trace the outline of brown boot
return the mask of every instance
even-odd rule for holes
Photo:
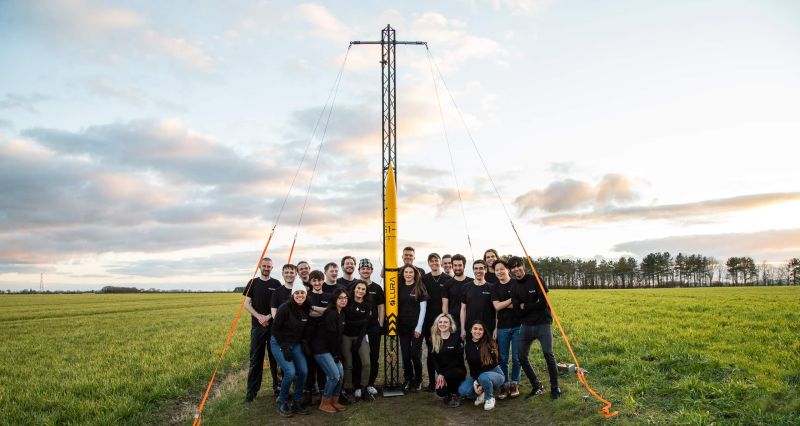
[[[507,385],[503,384],[500,388],[498,392],[496,392],[495,397],[500,400],[506,399],[508,395],[509,391],[509,389]]]
[[[511,383],[513,384],[510,384],[510,391],[509,396],[513,398],[515,398],[519,396],[520,394],[519,389],[519,385],[515,383]]]
[[[337,411],[345,411],[346,407],[343,405],[339,403],[339,396],[333,396],[330,400],[331,406]]]
[[[331,398],[321,398],[321,402],[319,406],[319,410],[320,410],[327,413],[336,413],[337,411],[333,406],[331,403]]]

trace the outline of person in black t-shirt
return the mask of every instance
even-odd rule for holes
[[[338,284],[337,279],[339,270],[338,265],[334,262],[330,262],[324,266],[324,270],[325,280],[323,284],[323,291],[326,293],[331,293],[337,288],[343,291],[347,291],[346,290],[345,286]]]
[[[486,261],[487,271],[485,275],[485,280],[490,283],[497,283],[498,279],[494,270],[494,263],[500,258],[496,250],[491,248],[486,250],[483,256],[484,263]]]
[[[306,287],[309,292],[311,287],[310,280],[310,275],[311,269],[310,265],[307,261],[303,260],[303,261],[298,262],[297,266],[298,270],[298,276]]]
[[[332,297],[332,293],[326,293],[323,291],[324,275],[320,270],[315,270],[309,273],[309,280],[311,287],[307,297],[310,307],[308,326],[310,330],[316,330],[321,321],[321,316],[327,308]],[[315,387],[321,390],[325,384],[325,374],[321,368],[317,364],[310,350],[306,353],[308,368],[308,372],[303,401],[305,405],[312,405],[312,391]]]
[[[467,325],[479,320],[486,325],[486,333],[488,338],[496,341],[496,313],[491,298],[491,292],[492,284],[488,284],[484,279],[486,268],[486,263],[482,260],[476,260],[473,264],[473,271],[475,275],[475,279],[470,283],[464,286],[462,292],[462,300],[460,312],[460,318],[462,326],[461,336],[463,340],[466,336],[465,330]]]
[[[460,396],[458,392],[459,387],[466,377],[466,371],[464,364],[463,342],[457,334],[454,320],[450,315],[445,313],[437,316],[431,329],[433,351],[429,355],[433,362],[436,373],[434,381],[435,391],[438,396],[444,398],[446,403],[451,407],[457,407],[461,405]]]
[[[356,266],[356,259],[352,256],[344,256],[341,260],[341,264],[343,276],[337,279],[336,281],[339,286],[349,292],[352,288],[352,286],[356,279],[354,275],[355,270]]]
[[[497,260],[494,264],[498,282],[493,286],[492,302],[497,312],[497,338],[499,353],[499,362],[505,378],[505,383],[496,397],[503,400],[506,396],[515,397],[519,396],[519,384],[521,376],[521,368],[519,352],[520,348],[519,336],[521,323],[514,310],[511,298],[511,292],[514,280],[510,277],[508,263],[502,260]],[[508,369],[509,357],[509,348],[510,346],[512,367],[510,374]]]
[[[378,375],[380,364],[380,348],[383,326],[385,319],[385,294],[383,288],[378,284],[372,281],[371,276],[373,272],[373,266],[369,259],[364,258],[359,261],[359,268],[358,270],[360,278],[367,286],[367,293],[366,298],[372,309],[371,318],[367,328],[367,337],[370,354],[370,371],[367,383],[367,391],[373,396],[378,394],[375,384]],[[360,374],[361,368],[359,358],[354,357],[353,374],[353,382],[361,382]]]
[[[408,246],[403,248],[402,255],[402,259],[405,265],[413,265],[415,258],[415,250],[412,246]],[[424,269],[419,267],[414,266],[419,271],[420,278],[426,273]]]
[[[556,399],[562,394],[558,385],[558,374],[556,362],[552,350],[552,315],[536,277],[525,273],[522,258],[514,257],[509,260],[512,275],[516,280],[512,288],[512,304],[522,323],[520,330],[520,363],[532,386],[532,390],[526,399],[543,393],[544,387],[539,381],[528,359],[530,348],[534,340],[539,340],[550,378],[551,399]],[[545,292],[549,291],[546,285],[542,283]]]
[[[427,350],[427,356],[426,365],[428,377],[428,386],[425,391],[433,392],[435,389],[435,368],[432,356],[433,348],[431,338],[432,327],[435,323],[435,319],[442,313],[442,298],[445,282],[451,278],[441,271],[440,258],[437,253],[430,253],[427,262],[432,271],[422,276],[422,281],[428,293],[429,298],[426,310],[425,320],[423,326],[423,333]]]
[[[367,292],[367,286],[363,281],[357,280],[349,294],[350,298],[347,306],[344,311],[345,321],[345,327],[342,339],[342,352],[344,364],[344,388],[346,393],[350,395],[353,388],[352,374],[354,357],[359,357],[361,371],[359,376],[360,382],[356,383],[358,391],[352,393],[354,397],[367,401],[373,401],[374,397],[366,388],[370,372],[370,362],[369,343],[365,340],[367,329],[370,323],[373,310],[366,298]]]
[[[342,350],[341,346],[343,332],[345,325],[345,319],[342,311],[347,306],[348,300],[347,294],[339,289],[335,289],[331,294],[331,300],[328,306],[324,311],[318,325],[314,331],[311,343],[311,350],[315,361],[326,376],[326,382],[319,407],[321,411],[332,413],[346,410],[345,406],[338,403],[343,383],[344,372],[342,362]]]
[[[268,344],[271,330],[272,315],[270,309],[270,299],[275,289],[281,286],[280,281],[269,277],[274,264],[270,258],[266,257],[261,261],[258,275],[249,282],[244,291],[245,301],[244,307],[252,315],[251,324],[249,366],[246,398],[247,402],[253,401],[260,389],[262,380],[265,349],[268,355],[270,371],[272,378],[273,390],[276,395],[279,383],[278,374],[278,365]]]
[[[403,285],[398,286],[398,333],[400,342],[403,365],[405,383],[404,387],[406,391],[415,392],[421,390],[422,376],[421,348],[422,340],[422,330],[427,304],[428,294],[420,278],[419,270],[412,265],[405,265],[400,269]]]
[[[472,281],[472,279],[464,274],[464,268],[466,263],[466,259],[462,254],[457,254],[452,257],[453,278],[447,281],[442,295],[442,311],[448,313],[455,318],[460,318],[461,304],[463,297],[463,291],[464,285]],[[460,332],[461,328],[460,320],[456,320],[457,333],[461,336]]]
[[[485,410],[492,410],[495,405],[494,390],[499,388],[503,383],[504,379],[502,371],[498,365],[498,358],[496,345],[488,336],[485,325],[480,321],[476,321],[471,325],[470,336],[465,343],[465,358],[469,366],[470,376],[459,386],[459,394],[463,397],[474,399],[476,407],[483,404]]]

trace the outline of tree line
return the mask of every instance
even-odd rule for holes
[[[674,257],[668,252],[648,253],[641,260],[631,257],[621,257],[617,260],[609,259],[575,259],[556,257],[540,257],[533,261],[539,275],[551,288],[651,288],[729,286],[778,285],[800,285],[800,258],[793,258],[781,264],[774,264],[764,261],[758,264],[750,257],[730,257],[723,263],[715,258],[698,254],[689,254],[679,253]],[[530,269],[526,263],[526,271]]]

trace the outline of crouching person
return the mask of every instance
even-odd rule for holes
[[[487,334],[485,325],[480,321],[476,321],[471,325],[470,334],[465,343],[465,357],[470,370],[470,376],[459,386],[459,394],[463,397],[474,399],[476,407],[483,404],[485,410],[492,410],[495,405],[494,391],[502,386],[504,382],[504,376],[498,364],[498,353],[496,345]]]
[[[302,403],[302,397],[307,375],[307,365],[301,342],[305,332],[309,316],[309,306],[306,300],[306,288],[299,279],[293,283],[290,299],[278,308],[274,320],[270,344],[276,359],[280,365],[283,372],[283,378],[278,399],[278,411],[280,415],[289,417],[293,414],[310,414]],[[288,400],[290,388],[293,381],[296,383],[291,407]],[[286,265],[283,270],[294,269],[294,265]]]
[[[333,413],[346,410],[346,407],[338,403],[342,388],[344,376],[343,366],[341,362],[342,352],[342,335],[345,324],[343,312],[348,303],[348,295],[342,290],[337,288],[332,293],[331,300],[324,312],[312,339],[312,350],[314,359],[325,374],[326,380],[319,409],[328,413]]]
[[[457,407],[461,405],[461,399],[458,391],[460,385],[466,377],[466,370],[464,366],[464,349],[463,342],[457,334],[453,317],[447,313],[437,315],[431,328],[432,363],[435,369],[435,392],[440,397],[451,407]]]

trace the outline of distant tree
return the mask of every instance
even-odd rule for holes
[[[786,268],[788,277],[788,282],[796,285],[800,284],[800,258],[792,258],[787,262],[787,266]]]

